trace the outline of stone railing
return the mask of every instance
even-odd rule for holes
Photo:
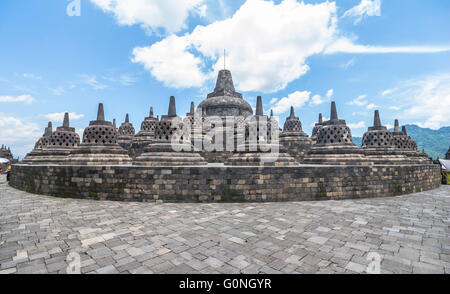
[[[330,200],[390,196],[394,196],[434,189],[440,185],[440,169],[438,165],[384,166],[311,166],[279,167],[153,167],[121,166],[47,166],[13,165],[10,186],[32,193],[50,195],[60,197],[104,200],[127,201],[205,202],[242,202]]]

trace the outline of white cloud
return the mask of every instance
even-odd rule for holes
[[[51,113],[43,115],[41,115],[41,116],[46,118],[53,122],[63,122],[64,118],[65,112],[60,112],[62,113]],[[70,121],[74,120],[78,120],[84,117],[84,115],[83,114],[79,114],[72,112],[70,114],[69,112],[69,117]]]
[[[84,82],[85,83],[92,87],[95,90],[102,90],[107,88],[108,86],[98,81],[96,76],[94,75],[82,75]]]
[[[359,96],[347,104],[352,105],[363,106],[368,104],[368,101],[366,99],[367,95],[361,95]]]
[[[359,111],[355,111],[357,112],[352,112],[352,115],[355,116],[369,116],[369,113],[367,112]]]
[[[361,121],[357,123],[351,123],[347,124],[349,128],[354,129],[358,129],[367,127],[366,126],[366,125],[364,121]]]
[[[163,29],[168,33],[175,33],[185,28],[187,19],[191,13],[195,13],[201,16],[205,14],[206,10],[206,6],[203,0],[116,0],[90,0],[105,12],[112,13],[120,25],[125,25],[130,26],[138,24],[149,33],[155,32],[159,29]]]
[[[334,93],[334,91],[335,90],[331,89],[329,90],[328,90],[324,98],[323,98],[319,95],[315,95],[311,98],[310,105],[319,105],[330,101]]]
[[[49,89],[53,94],[58,96],[62,95],[65,91],[63,87],[60,86],[56,88],[49,88]]]
[[[319,95],[314,95],[311,99],[310,104],[313,105],[319,105],[323,103],[322,97]]]
[[[33,96],[29,95],[21,95],[19,96],[0,96],[0,104],[1,102],[8,103],[17,103],[21,102],[25,104],[32,104],[35,100],[35,98]]]
[[[357,44],[356,38],[350,39],[342,36],[342,32],[338,27],[337,11],[335,2],[325,2],[317,4],[307,4],[293,0],[284,0],[277,4],[273,1],[247,0],[231,17],[205,25],[199,25],[191,32],[178,36],[173,34],[147,47],[136,47],[133,51],[132,61],[143,65],[155,79],[167,86],[177,88],[202,87],[206,82],[214,78],[218,70],[223,68],[223,50],[227,49],[227,66],[233,73],[237,88],[241,91],[257,91],[267,93],[273,93],[286,88],[288,84],[306,74],[310,70],[306,59],[316,54],[355,53],[434,53],[450,50],[450,46],[374,46]],[[363,4],[360,11],[364,16],[375,13]],[[356,60],[352,59],[342,67],[347,68],[353,65]],[[107,7],[112,0],[102,0]]]
[[[310,98],[311,92],[305,91],[297,91],[288,95],[288,97],[285,97],[279,100],[273,108],[274,114],[281,114],[289,110],[292,105],[295,108],[299,108],[303,106],[306,102],[308,102]]]
[[[331,99],[332,95],[333,97],[334,91],[335,90],[331,89],[327,91],[326,97],[329,99]]]
[[[367,16],[380,16],[381,14],[381,0],[361,0],[360,4],[348,10],[344,13],[343,17],[356,17],[356,18],[354,23],[356,24],[360,23],[363,18]]]
[[[345,63],[341,65],[342,68],[347,69],[355,65],[356,63],[356,58],[351,58],[350,60]]]
[[[277,102],[278,100],[278,98],[273,98],[270,100],[270,104],[273,104]]]
[[[119,79],[120,83],[125,86],[128,86],[133,84],[137,82],[137,78],[135,76],[127,74],[124,74],[119,77]]]
[[[366,109],[370,110],[380,107],[372,103],[368,105],[367,104]]]
[[[203,63],[202,59],[189,52],[187,46],[188,42],[186,37],[178,37],[173,35],[148,47],[138,47],[133,50],[133,57],[132,61],[136,63],[142,63],[147,70],[159,81],[164,83],[165,86],[177,88],[190,87],[198,87],[202,86],[207,77],[201,70]]]
[[[419,126],[434,129],[439,129],[440,127],[450,125],[450,117],[449,113],[450,105],[450,73],[445,73],[441,74],[431,75],[421,79],[413,80],[402,83],[399,87],[400,93],[396,95],[396,100],[406,104],[402,117],[411,121],[418,121]]]
[[[393,110],[397,111],[401,109],[401,107],[397,106],[389,106],[388,108],[389,110]]]
[[[321,53],[336,31],[336,6],[334,2],[326,2],[314,5],[301,3],[291,0],[286,0],[278,4],[270,1],[254,0],[247,0],[231,18],[220,21],[204,26],[197,26],[192,33],[181,36],[173,35],[148,47],[135,49],[133,61],[142,63],[156,79],[174,87],[184,87],[201,86],[207,77],[213,77],[215,72],[223,68],[223,48],[228,49],[227,64],[232,71],[237,88],[242,91],[259,91],[270,93],[283,89],[290,83],[306,73],[309,69],[305,61],[309,56]],[[204,61],[209,61],[213,63],[212,67],[206,67]]]
[[[2,141],[2,144],[6,144],[6,145],[11,147],[14,156],[23,156],[32,149],[37,139],[41,136],[43,132],[36,123],[28,122],[23,119],[18,118],[8,115],[4,113],[0,113],[0,137]]]
[[[395,92],[396,89],[388,89],[382,92],[382,96],[386,96],[391,94]]]
[[[437,53],[441,52],[450,51],[450,46],[377,46],[363,45],[355,44],[352,40],[342,37],[337,39],[325,49],[324,53],[327,54],[341,53],[366,54],[391,53]]]
[[[118,76],[108,75],[101,77],[105,80],[115,83],[119,83],[124,86],[129,86],[137,82],[138,80],[138,79],[135,75],[129,74],[122,74]]]
[[[42,77],[31,73],[25,73],[24,72],[23,77],[29,79],[42,80]]]

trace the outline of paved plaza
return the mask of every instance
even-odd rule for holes
[[[432,191],[397,197],[357,200],[285,203],[211,204],[176,204],[130,203],[65,199],[28,194],[8,187],[5,182],[5,176],[0,177],[0,273],[65,273],[69,263],[68,254],[74,252],[81,257],[81,273],[227,273],[365,273],[374,269],[379,255],[381,273],[450,273],[450,186],[444,186]]]

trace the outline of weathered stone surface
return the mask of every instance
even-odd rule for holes
[[[75,148],[80,144],[80,139],[74,128],[70,127],[69,117],[69,113],[66,112],[64,116],[63,126],[58,127],[47,139],[48,141],[46,145],[42,147],[39,151],[34,153],[30,156],[28,156],[24,159],[22,163],[27,164],[49,165],[58,164],[64,164],[71,152]],[[51,125],[46,129],[51,129]]]
[[[223,117],[228,116],[242,116],[246,117],[253,114],[252,107],[243,99],[242,94],[236,92],[233,83],[231,72],[228,70],[219,70],[215,91],[207,95],[207,99],[203,101],[199,104],[198,108],[204,110],[207,116],[219,116]]]
[[[363,150],[359,148],[353,143],[350,129],[346,124],[345,120],[341,120],[338,118],[335,101],[331,102],[331,109],[330,120],[322,123],[317,135],[317,140],[316,144],[312,146],[302,161],[303,163],[312,164],[335,165],[372,165],[373,163],[366,158]]]
[[[118,132],[117,141],[120,146],[129,152],[131,148],[131,144],[133,139],[135,135],[135,130],[133,126],[129,121],[129,114],[126,114],[125,122],[121,124],[121,125],[118,130]]]
[[[377,165],[382,164],[395,164],[393,165],[412,164],[408,157],[405,156],[402,151],[398,150],[396,146],[395,139],[391,132],[388,131],[386,127],[381,125],[381,121],[378,110],[375,110],[374,115],[374,125],[368,128],[368,131],[364,133],[363,137],[362,148],[364,150],[367,157],[369,159]]]
[[[400,131],[399,124],[398,120],[396,118],[394,125],[394,130],[392,133],[394,137],[394,141],[398,151],[409,159],[410,162],[417,164],[427,164],[431,162],[427,156],[422,153],[418,151],[416,142],[409,137],[406,132],[406,127],[404,126],[402,127],[402,131]]]
[[[191,143],[190,130],[183,130],[183,123],[180,117],[177,117],[175,105],[175,97],[171,96],[170,99],[168,115],[163,116],[156,126],[154,140],[150,142],[148,146],[144,148],[144,152],[133,161],[134,164],[140,166],[178,166],[205,165],[208,163],[200,156],[199,152],[195,152]]]
[[[56,198],[31,194],[16,190],[6,185],[4,176],[0,176],[0,274],[27,273],[66,273],[69,253],[76,252],[81,256],[81,273],[173,273],[186,274],[219,272],[227,274],[236,273],[256,274],[261,273],[366,273],[369,268],[368,254],[379,253],[381,273],[449,273],[450,263],[448,240],[448,216],[450,212],[450,186],[442,186],[438,189],[405,196],[341,201],[314,201],[264,204],[260,203],[159,204],[153,203],[127,203]],[[82,240],[98,238],[98,242],[81,247]]]
[[[232,202],[321,200],[389,196],[400,195],[433,189],[439,186],[441,177],[439,165],[418,165],[396,166],[392,165],[378,166],[319,166],[251,167],[178,166],[165,167],[112,166],[42,166],[12,165],[11,186],[34,193],[65,197],[110,200],[135,201],[202,202]]]
[[[72,150],[68,158],[64,163],[68,165],[90,165],[94,166],[103,165],[131,165],[132,162],[126,151],[117,143],[117,138],[118,134],[111,122],[105,121],[103,106],[100,102],[96,121],[91,121],[88,127],[84,130],[83,141],[79,146]]]
[[[139,132],[134,136],[131,145],[130,156],[134,159],[139,156],[144,152],[144,148],[152,142],[155,136],[155,131],[157,124],[159,120],[154,117],[153,108],[152,106],[150,109],[149,117],[146,117],[141,124],[141,128]]]

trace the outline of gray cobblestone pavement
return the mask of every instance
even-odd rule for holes
[[[283,203],[213,204],[170,204],[128,203],[63,199],[29,194],[8,187],[5,182],[5,176],[0,176],[0,273],[65,273],[69,263],[68,254],[74,252],[81,256],[81,273],[327,273],[365,273],[374,266],[368,255],[379,253],[381,273],[450,273],[450,186],[443,186],[436,190],[399,197],[357,200]]]

